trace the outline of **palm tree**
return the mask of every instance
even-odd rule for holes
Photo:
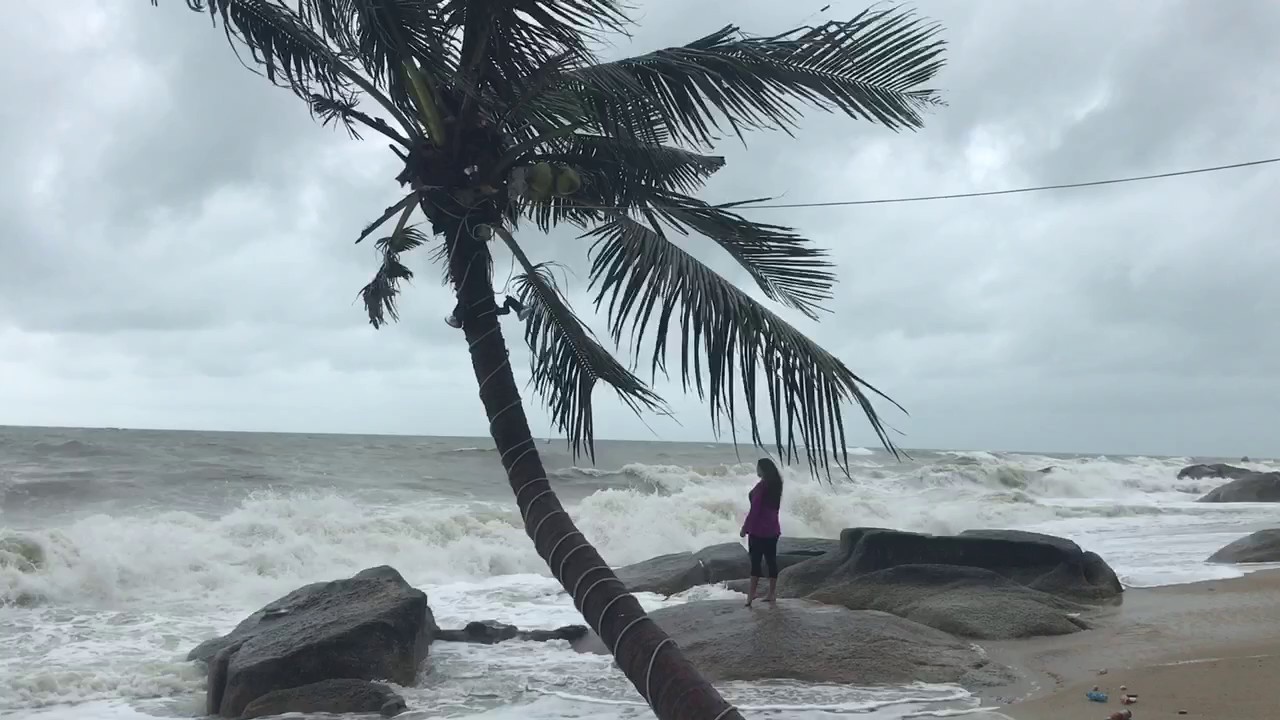
[[[896,130],[919,128],[922,111],[940,101],[926,86],[944,62],[937,26],[897,10],[869,10],[849,19],[757,38],[731,25],[687,45],[602,63],[592,51],[601,34],[624,31],[629,21],[616,0],[185,0],[191,10],[207,11],[266,78],[298,94],[322,122],[382,136],[404,164],[397,180],[407,193],[363,230],[357,243],[390,223],[392,230],[376,241],[382,263],[361,295],[374,328],[396,319],[399,285],[413,276],[400,255],[431,242],[458,299],[449,321],[465,333],[482,404],[522,517],[538,552],[660,719],[724,720],[741,718],[644,612],[564,510],[548,481],[525,414],[498,317],[516,308],[531,352],[532,384],[575,453],[593,455],[592,391],[603,381],[634,411],[663,411],[664,402],[635,372],[642,346],[651,347],[650,372],[666,374],[668,345],[678,338],[681,379],[709,403],[716,430],[726,421],[737,443],[737,415],[748,418],[752,444],[762,445],[760,384],[766,391],[774,442],[785,461],[802,456],[814,472],[847,463],[843,409],[855,401],[885,446],[896,451],[868,395],[884,396],[806,336],[671,240],[677,234],[708,238],[742,266],[768,299],[816,319],[835,279],[824,253],[787,227],[752,222],[727,205],[710,205],[692,196],[725,160],[705,153],[722,132],[794,128],[804,106],[842,113]],[[637,349],[631,368],[615,359],[569,307],[549,264],[533,262],[515,236],[521,220],[544,231],[567,222],[593,239],[590,283],[616,345],[625,338]],[[518,297],[498,306],[492,281],[493,245],[504,244],[523,270],[514,283]],[[420,211],[429,230],[409,221]]]

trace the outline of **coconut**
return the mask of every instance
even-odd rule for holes
[[[582,181],[578,172],[572,168],[566,167],[560,169],[556,179],[556,194],[562,196],[567,196],[575,193],[582,187]]]
[[[554,169],[548,162],[541,162],[533,166],[526,178],[531,195],[538,197],[546,197],[550,195],[555,184]]]

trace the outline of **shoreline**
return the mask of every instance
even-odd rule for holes
[[[1126,591],[1121,605],[1101,608],[1090,617],[1093,629],[1069,635],[980,643],[993,661],[1010,667],[1019,679],[1001,686],[974,689],[987,716],[1015,720],[1097,720],[1126,707],[1119,702],[1121,685],[1138,696],[1138,703],[1130,707],[1134,720],[1273,720],[1280,705],[1280,659],[1280,568],[1256,570],[1241,577]],[[1107,703],[1088,702],[1084,694],[1095,686],[1111,695]]]

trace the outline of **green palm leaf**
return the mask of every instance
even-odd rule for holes
[[[357,125],[363,125],[384,135],[402,146],[408,146],[410,140],[397,132],[382,118],[372,116],[358,109],[359,95],[355,94],[345,95],[325,95],[315,92],[310,99],[312,115],[325,126],[341,124],[351,137],[358,140],[363,139]]]
[[[337,47],[342,54],[357,58],[370,77],[381,87],[400,88],[401,79],[400,69],[405,58],[414,58],[433,82],[440,83],[450,76],[457,62],[458,49],[456,40],[440,17],[438,3],[420,0],[298,0],[302,16],[319,28]]]
[[[674,334],[680,342],[680,374],[686,391],[692,384],[700,398],[708,401],[717,433],[726,420],[736,442],[736,422],[743,409],[749,422],[752,442],[764,444],[758,417],[759,383],[764,380],[777,448],[788,461],[802,454],[813,469],[829,468],[829,456],[847,466],[843,406],[850,402],[858,404],[886,448],[897,451],[867,392],[892,400],[857,376],[842,362],[731,283],[653,229],[627,217],[620,217],[588,234],[598,239],[592,248],[591,286],[596,289],[595,306],[607,305],[607,318],[615,337],[629,327],[634,343],[653,342],[652,370],[666,372],[668,350]],[[736,403],[740,392],[746,408]]]
[[[722,157],[705,155],[675,147],[645,144],[634,140],[584,134],[574,134],[547,142],[525,159],[529,163],[546,161],[574,168],[582,177],[583,187],[571,197],[557,197],[523,204],[522,211],[544,232],[566,222],[585,230],[611,217],[617,209],[641,210],[668,199],[671,191],[694,191],[725,164]]]
[[[653,188],[690,194],[701,189],[712,175],[724,167],[725,161],[722,156],[706,155],[677,147],[639,142],[633,139],[579,133],[549,141],[528,159],[529,163],[546,161],[575,167],[585,177],[593,178],[594,196],[605,205],[627,207],[651,201]]]
[[[339,93],[349,87],[350,68],[339,59],[327,42],[304,18],[285,5],[269,0],[186,0],[189,9],[208,12],[212,18],[221,19],[224,32],[234,48],[237,41],[249,48],[255,61],[263,67],[265,75],[274,83],[286,85],[304,98],[309,98],[317,86],[327,95]],[[152,0],[152,5],[158,5],[159,0]]]
[[[683,234],[697,233],[713,240],[745,269],[768,298],[800,311],[815,320],[823,302],[830,299],[835,277],[825,249],[814,246],[810,240],[799,235],[788,227],[751,221],[731,211],[738,204],[713,206],[691,197],[670,193],[656,198],[649,215],[659,218]]]
[[[711,145],[726,124],[739,138],[746,129],[795,127],[805,105],[835,111],[896,129],[921,127],[920,110],[939,102],[935,91],[923,87],[942,66],[943,41],[936,39],[939,27],[916,18],[909,10],[865,11],[848,22],[833,22],[814,28],[801,28],[772,37],[748,37],[733,25],[689,44],[618,61],[586,66],[564,73],[552,99],[590,117],[593,123],[611,135],[626,132],[651,143],[661,136],[704,146]]]
[[[747,272],[768,298],[799,311],[816,320],[823,303],[830,299],[835,279],[826,251],[787,227],[751,221],[731,211],[737,204],[714,206],[683,194],[631,181],[628,174],[645,169],[639,162],[634,168],[620,168],[611,176],[603,171],[583,172],[584,190],[571,198],[555,198],[526,206],[525,212],[544,231],[566,222],[588,229],[617,216],[619,209],[631,209],[663,221],[682,235],[697,234],[713,240]],[[671,173],[676,175],[694,170],[682,168]],[[614,328],[615,341],[619,339],[620,329]]]
[[[371,79],[349,62],[353,57],[367,59],[355,49],[342,46],[343,33],[351,31],[349,27],[332,36],[324,35],[324,26],[313,23],[316,11],[310,2],[300,2],[301,12],[297,12],[279,0],[186,0],[189,9],[208,12],[216,20],[220,18],[229,42],[238,53],[238,44],[248,47],[256,64],[261,65],[267,78],[275,84],[289,88],[315,107],[317,96],[321,104],[351,105],[357,89],[382,106],[412,137],[416,132],[416,127],[403,112],[407,101],[402,92],[383,93],[376,77]],[[376,124],[368,124],[373,128],[382,131]]]
[[[558,286],[548,264],[532,264],[508,230],[494,226],[494,231],[502,237],[525,271],[512,279],[513,288],[530,313],[525,332],[526,340],[532,352],[532,384],[547,405],[553,424],[565,434],[575,455],[585,452],[594,462],[594,437],[592,393],[598,380],[611,386],[626,405],[638,414],[645,410],[666,413],[665,404],[660,397],[609,353],[569,307]]]
[[[400,261],[400,254],[429,242],[429,237],[414,227],[406,227],[394,234],[377,240],[376,245],[380,252],[381,262],[373,278],[360,290],[360,297],[366,309],[370,324],[376,329],[399,318],[397,302],[401,281],[413,279],[413,272]]]
[[[464,72],[473,72],[486,63],[506,85],[496,84],[500,94],[510,100],[513,96],[508,90],[519,86],[552,58],[565,53],[586,60],[591,58],[590,44],[599,37],[599,31],[621,32],[628,21],[616,0],[445,0],[438,10],[449,29],[462,35],[465,48],[462,60]]]

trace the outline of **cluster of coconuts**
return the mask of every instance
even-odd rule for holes
[[[571,167],[556,165],[546,162],[540,162],[526,169],[524,180],[529,197],[538,202],[546,202],[553,194],[557,196],[569,196],[577,192],[582,187],[582,179],[578,172]]]

